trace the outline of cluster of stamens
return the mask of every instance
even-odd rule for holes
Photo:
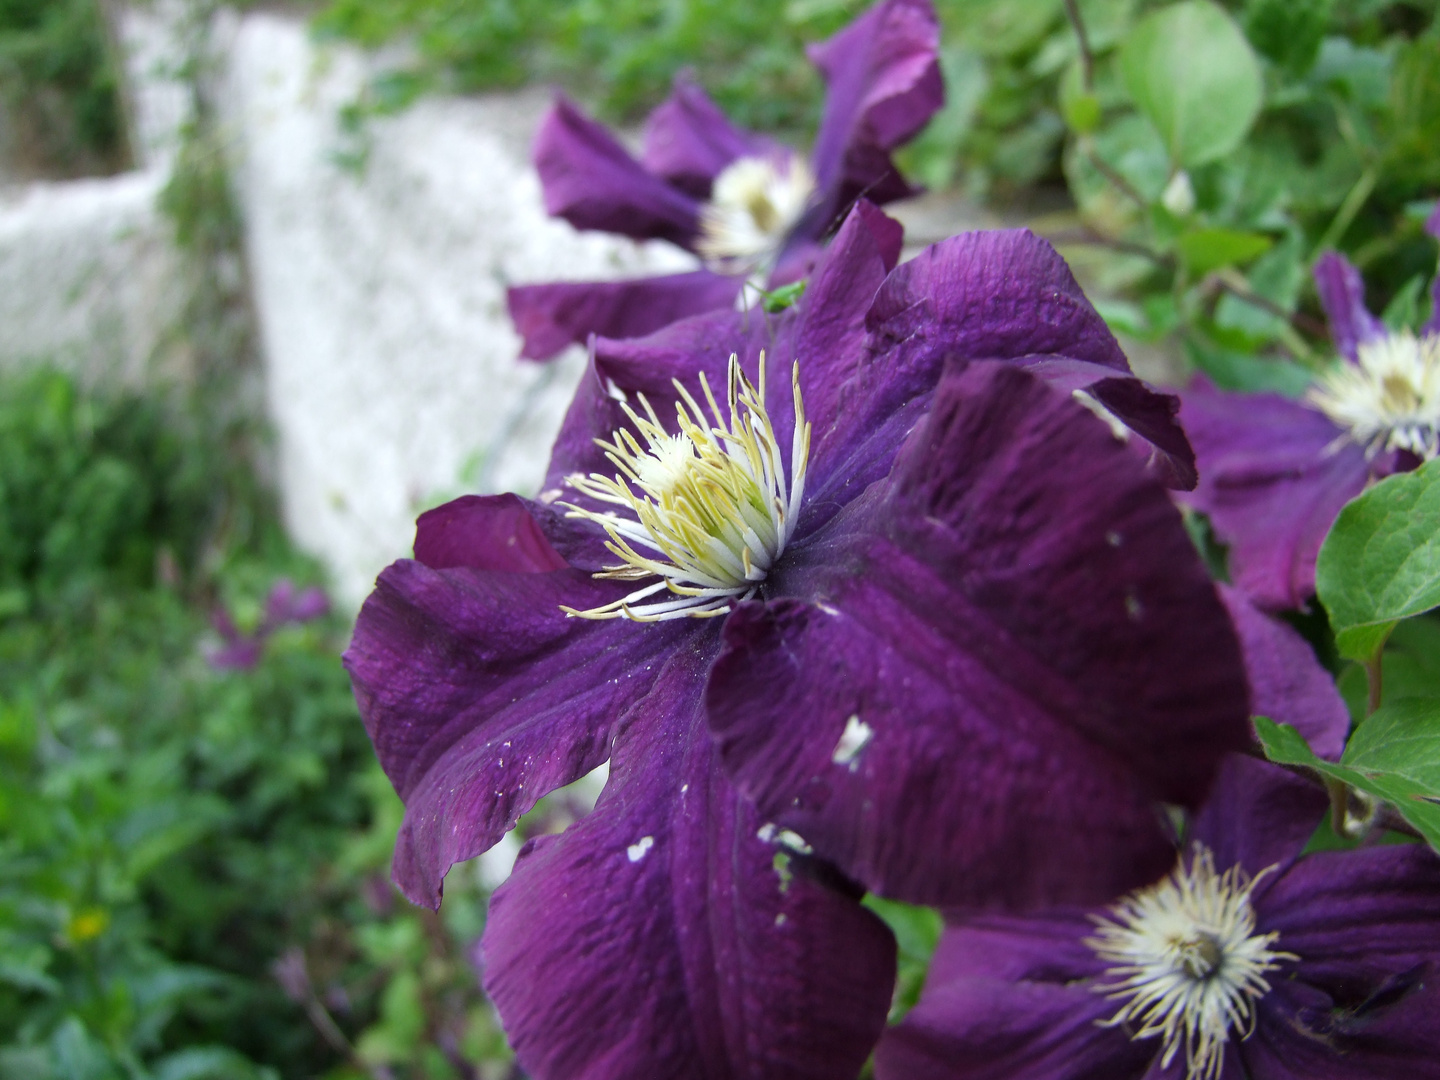
[[[1307,395],[1307,400],[1349,433],[1349,437],[1372,454],[1403,449],[1427,461],[1440,454],[1440,333],[1418,337],[1408,330],[1384,335],[1358,346],[1358,363],[1340,363],[1324,374]]]
[[[1272,950],[1279,934],[1256,934],[1251,894],[1264,873],[1252,879],[1239,865],[1218,875],[1211,851],[1197,844],[1188,870],[1183,863],[1162,882],[1131,894],[1113,908],[1109,918],[1096,917],[1097,932],[1086,942],[1102,960],[1116,963],[1094,989],[1126,1004],[1102,1026],[1130,1026],[1133,1039],[1159,1037],[1163,1039],[1161,1065],[1167,1068],[1183,1047],[1187,1061],[1187,1080],[1216,1080],[1232,1031],[1244,1039],[1254,1030],[1254,1003],[1271,989],[1263,975],[1296,956]]]
[[[609,536],[606,547],[622,561],[595,574],[596,578],[647,583],[610,604],[588,610],[564,609],[569,615],[591,619],[627,618],[643,621],[724,615],[735,601],[752,598],[793,534],[804,488],[811,429],[805,417],[797,365],[791,370],[795,421],[787,479],[783,456],[765,405],[765,359],[761,354],[757,387],[745,376],[735,355],[730,358],[727,381],[728,423],[702,373],[700,382],[713,424],[693,395],[676,380],[677,431],[668,432],[646,397],[638,396],[643,415],[623,401],[621,406],[634,429],[617,429],[610,441],[596,440],[619,472],[611,478],[598,473],[569,477],[569,486],[599,503],[619,507],[632,516],[565,503],[569,515],[599,524]]]
[[[701,232],[695,249],[706,261],[722,269],[748,271],[762,267],[778,256],[787,236],[809,206],[815,191],[815,178],[804,161],[797,156],[778,157],[741,157],[725,168],[713,182],[711,199],[701,211]]]

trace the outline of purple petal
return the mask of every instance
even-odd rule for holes
[[[1320,664],[1309,644],[1294,628],[1260,611],[1239,592],[1225,585],[1219,589],[1240,638],[1251,688],[1252,714],[1294,726],[1320,756],[1337,761],[1344,748],[1350,725],[1349,712],[1329,672]]]
[[[565,617],[561,603],[583,609],[616,599],[618,586],[600,583],[576,568],[543,573],[492,572],[465,565],[436,570],[419,562],[401,560],[384,571],[362,609],[345,659],[361,712],[383,767],[407,806],[394,861],[395,882],[415,902],[436,906],[448,866],[485,851],[543,795],[580,777],[608,758],[612,732],[628,708],[648,692],[659,659],[697,631],[692,627],[641,627],[625,622],[594,623]],[[421,550],[431,547],[422,527]]]
[[[1086,389],[1089,394],[1129,429],[1135,449],[1143,454],[1149,470],[1161,484],[1176,490],[1192,490],[1198,481],[1194,450],[1178,420],[1180,400],[1177,395],[1157,392],[1138,379],[1109,377],[1092,384]]]
[[[1314,592],[1315,561],[1321,544],[1340,509],[1364,488],[1369,472],[1362,449],[1342,439],[1341,432],[1321,413],[1275,393],[1237,394],[1218,390],[1198,379],[1182,395],[1181,418],[1197,456],[1201,483],[1184,500],[1209,516],[1219,539],[1228,545],[1231,582],[1257,604],[1266,609],[1300,608]]]
[[[889,152],[918,133],[944,102],[944,88],[938,65],[939,27],[930,0],[884,0],[825,43],[807,51],[827,82],[826,106],[813,151],[814,170],[825,197],[817,219],[822,228],[838,217],[852,201],[863,196],[878,204],[915,193],[889,159]]]
[[[946,376],[931,413],[902,449],[890,486],[858,502],[776,568],[774,591],[809,599],[740,605],[725,624],[726,648],[713,672],[706,701],[727,769],[742,793],[874,891],[920,903],[1028,906],[1104,900],[1164,873],[1174,858],[1154,802],[1198,803],[1223,752],[1249,743],[1245,678],[1235,633],[1168,499],[1104,426],[1081,407],[1007,365],[979,364]]]
[[[872,334],[870,354],[849,391],[856,403],[866,403],[868,416],[885,416],[897,406],[931,390],[949,358],[1013,360],[1063,356],[1099,365],[1114,375],[1130,377],[1128,362],[1107,326],[1087,300],[1064,261],[1047,242],[1024,230],[963,233],[931,246],[894,271],[880,289],[865,319]]]
[[[1364,283],[1357,269],[1344,256],[1328,251],[1318,261],[1314,269],[1314,277],[1321,302],[1327,316],[1334,344],[1338,352],[1352,361],[1356,361],[1358,345],[1383,336],[1386,332],[1382,323],[1371,314],[1365,304]]]
[[[559,497],[566,475],[596,471],[613,475],[615,469],[594,443],[597,438],[609,439],[617,428],[629,425],[620,402],[639,408],[639,397],[643,394],[663,420],[672,420],[678,396],[673,383],[677,380],[698,397],[702,373],[719,399],[723,399],[730,355],[737,354],[749,378],[756,378],[760,352],[768,356],[768,406],[782,445],[788,445],[794,421],[789,376],[794,315],[788,311],[778,316],[727,310],[691,316],[644,338],[620,340],[596,339],[591,367],[578,388],[553,449],[543,497]]]
[[[220,648],[206,651],[205,658],[211,668],[221,671],[251,671],[258,665],[263,651],[263,640],[256,638],[239,637]]]
[[[643,1077],[704,1077],[710,1080],[853,1080],[883,1028],[894,978],[895,945],[887,929],[858,903],[809,877],[798,860],[782,872],[775,863],[776,848],[756,838],[762,822],[723,778],[699,713],[699,697],[712,649],[677,652],[617,744],[610,782],[595,812],[561,836],[544,839],[523,853],[510,880],[494,895],[482,948],[486,985],[524,1068],[537,1080],[626,1080]]]
[[[541,573],[562,569],[569,565],[548,539],[524,502],[515,495],[507,494],[495,496],[465,496],[423,513],[417,521],[414,548],[415,558],[429,568],[437,570],[458,567],[500,572]]]
[[[841,412],[842,389],[864,360],[867,335],[864,316],[881,285],[897,264],[903,239],[903,227],[864,199],[856,204],[825,254],[801,301],[802,311],[794,352],[801,367],[801,383],[808,417],[813,425],[811,471],[813,482],[823,484],[829,466],[838,463],[834,445],[854,443],[854,433],[848,429]]]
[[[506,291],[511,320],[524,340],[521,357],[536,360],[549,360],[571,344],[585,344],[592,334],[610,338],[630,338],[648,335],[680,319],[704,312],[732,307],[743,284],[743,279],[702,270],[683,274],[610,282],[561,282],[512,287]]]
[[[926,987],[940,987],[959,980],[980,978],[1010,981],[1047,982],[1063,985],[1096,978],[1106,966],[1083,941],[1093,933],[1094,924],[1087,909],[1065,908],[1023,915],[992,914],[953,916],[942,935],[927,975]]]
[[[1276,864],[1287,864],[1296,859],[1315,831],[1329,802],[1318,783],[1292,774],[1267,762],[1239,754],[1230,756],[1221,767],[1208,801],[1191,821],[1189,837],[1213,850],[1217,868],[1223,872],[1238,863],[1254,876]]]
[[[1123,376],[1131,375],[1128,362],[1111,332],[1080,289],[1066,263],[1048,242],[1023,229],[962,233],[927,248],[895,271],[880,290],[866,320],[875,335],[897,345],[918,335],[935,348],[974,359],[1005,359],[1041,354],[1063,356],[1099,364]],[[924,361],[932,373],[943,363],[943,357],[927,356]]]
[[[1371,989],[1391,976],[1421,964],[1440,965],[1440,919],[1435,900],[1440,894],[1440,859],[1424,845],[1388,845],[1345,852],[1318,852],[1303,858],[1266,889],[1256,905],[1266,928],[1280,932],[1280,947],[1301,957],[1298,976],[1333,995],[1342,1004],[1358,1004]]]
[[[919,1003],[899,1025],[887,1031],[876,1053],[876,1080],[1141,1080],[1157,1052],[1157,1041],[1131,1042],[1122,1029],[1100,1027],[1100,1022],[1114,1014],[1119,1006],[1084,985],[1068,986],[1037,982],[1011,982],[998,979],[970,978],[926,989]]]
[[[568,220],[577,229],[606,231],[640,239],[663,239],[687,247],[698,229],[698,205],[695,199],[646,171],[603,126],[589,119],[562,97],[543,121],[534,144],[533,159],[540,176],[547,213]]]
[[[778,149],[774,142],[760,135],[735,127],[697,84],[683,76],[676,81],[669,98],[651,113],[646,124],[642,163],[647,171],[666,180],[697,199],[708,200],[714,178],[733,161],[744,156],[772,156]]]
[[[1362,1008],[1352,1015],[1327,995],[1295,979],[1282,980],[1258,1002],[1256,1030],[1240,1047],[1247,1076],[1255,1080],[1435,1080],[1440,1077],[1440,1026],[1434,1022],[1440,1011],[1440,995],[1433,986],[1418,987],[1400,1001],[1381,1008]]]

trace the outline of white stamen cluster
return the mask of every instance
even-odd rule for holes
[[[1129,999],[1103,1026],[1133,1025],[1132,1039],[1162,1037],[1162,1067],[1168,1067],[1183,1046],[1187,1061],[1187,1080],[1216,1080],[1232,1031],[1240,1031],[1243,1040],[1254,1030],[1254,1002],[1271,989],[1263,975],[1296,956],[1271,949],[1279,934],[1256,934],[1251,892],[1264,873],[1253,879],[1239,866],[1217,875],[1211,851],[1197,844],[1188,870],[1183,863],[1162,882],[1130,894],[1112,909],[1109,918],[1096,917],[1097,932],[1086,942],[1101,959],[1115,963],[1095,989],[1113,1000]]]
[[[765,406],[765,358],[761,354],[758,387],[745,376],[735,355],[730,358],[727,383],[728,425],[703,374],[700,382],[714,424],[691,394],[676,381],[678,432],[668,433],[645,396],[639,398],[644,415],[621,403],[635,431],[618,429],[610,442],[596,440],[620,473],[611,478],[598,473],[567,478],[568,485],[600,503],[621,507],[633,517],[566,504],[570,515],[597,523],[608,533],[607,548],[622,561],[595,574],[596,578],[635,581],[657,578],[612,603],[589,610],[564,609],[569,615],[591,619],[628,618],[639,621],[724,615],[734,601],[753,598],[792,535],[803,494],[812,427],[805,417],[796,364],[791,373],[795,416],[787,483],[783,457]],[[640,603],[662,592],[669,597]]]
[[[696,246],[702,258],[725,269],[749,271],[760,267],[777,257],[786,237],[807,209],[815,191],[815,179],[806,163],[797,156],[779,157],[742,157],[731,163],[714,180],[710,202],[701,210],[701,234]]]
[[[1358,346],[1358,364],[1342,362],[1323,375],[1307,395],[1307,400],[1349,433],[1351,439],[1372,454],[1403,449],[1429,461],[1440,453],[1440,333],[1418,337],[1408,330],[1385,335]]]

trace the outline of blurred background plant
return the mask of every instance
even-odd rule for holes
[[[1440,33],[1435,24],[1437,0],[1181,0],[938,0],[949,103],[901,158],[906,170],[933,188],[954,188],[1052,237],[1078,267],[1114,327],[1134,340],[1161,344],[1225,386],[1297,392],[1328,354],[1308,269],[1321,249],[1342,249],[1365,271],[1376,304],[1397,324],[1421,318],[1436,251],[1420,227],[1440,184]],[[816,124],[823,86],[803,58],[802,44],[828,35],[867,5],[859,0],[792,0],[784,5],[687,0],[548,0],[331,0],[315,15],[316,32],[373,46],[404,41],[409,49],[348,113],[352,125],[436,88],[469,90],[548,80],[577,93],[610,119],[635,122],[664,97],[675,73],[688,67],[734,119],[804,140]]]
[[[469,1077],[504,1074],[507,1052],[465,955],[484,918],[473,875],[456,874],[444,918],[413,908],[391,891],[386,873],[401,807],[373,757],[338,660],[347,632],[343,619],[321,614],[314,593],[276,582],[318,583],[318,569],[291,549],[262,490],[184,401],[81,390],[69,376],[44,369],[0,383],[0,1077],[29,1080],[125,1077]],[[207,623],[215,609],[248,634],[271,624],[249,667],[232,671],[208,661],[219,642]]]

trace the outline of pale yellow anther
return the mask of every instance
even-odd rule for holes
[[[702,209],[696,251],[709,263],[722,269],[748,271],[763,267],[778,256],[787,236],[809,207],[816,189],[815,178],[804,161],[797,156],[777,157],[742,157],[731,163],[714,180],[711,199]]]
[[[1341,362],[1322,375],[1305,399],[1347,432],[1349,439],[1373,454],[1402,449],[1428,461],[1440,454],[1440,335],[1431,334],[1418,338],[1408,330],[1382,336],[1357,347],[1358,363]]]
[[[728,423],[702,373],[701,387],[713,424],[693,395],[677,381],[676,432],[666,431],[648,400],[640,394],[641,415],[624,402],[621,406],[634,430],[618,429],[610,441],[596,440],[618,472],[612,478],[598,473],[568,478],[569,486],[599,503],[624,508],[633,518],[611,510],[597,511],[566,503],[569,515],[596,523],[608,533],[607,548],[621,561],[593,575],[598,578],[649,583],[610,604],[587,610],[564,608],[568,615],[591,619],[628,618],[640,621],[724,615],[735,600],[753,598],[792,535],[803,492],[812,429],[805,417],[797,365],[791,370],[795,421],[789,456],[789,477],[765,404],[765,357],[760,355],[758,386],[747,380],[735,355],[730,358],[727,380]]]
[[[1254,1003],[1271,989],[1264,976],[1294,955],[1273,950],[1278,933],[1257,934],[1251,894],[1264,873],[1253,879],[1238,866],[1217,874],[1211,852],[1198,844],[1188,868],[1183,863],[1167,878],[1120,901],[1105,918],[1096,918],[1097,932],[1086,942],[1101,959],[1115,964],[1093,989],[1125,1004],[1101,1026],[1124,1026],[1134,1039],[1161,1038],[1161,1068],[1167,1068],[1182,1049],[1186,1052],[1186,1080],[1217,1080],[1232,1033],[1247,1039],[1254,1026]]]

